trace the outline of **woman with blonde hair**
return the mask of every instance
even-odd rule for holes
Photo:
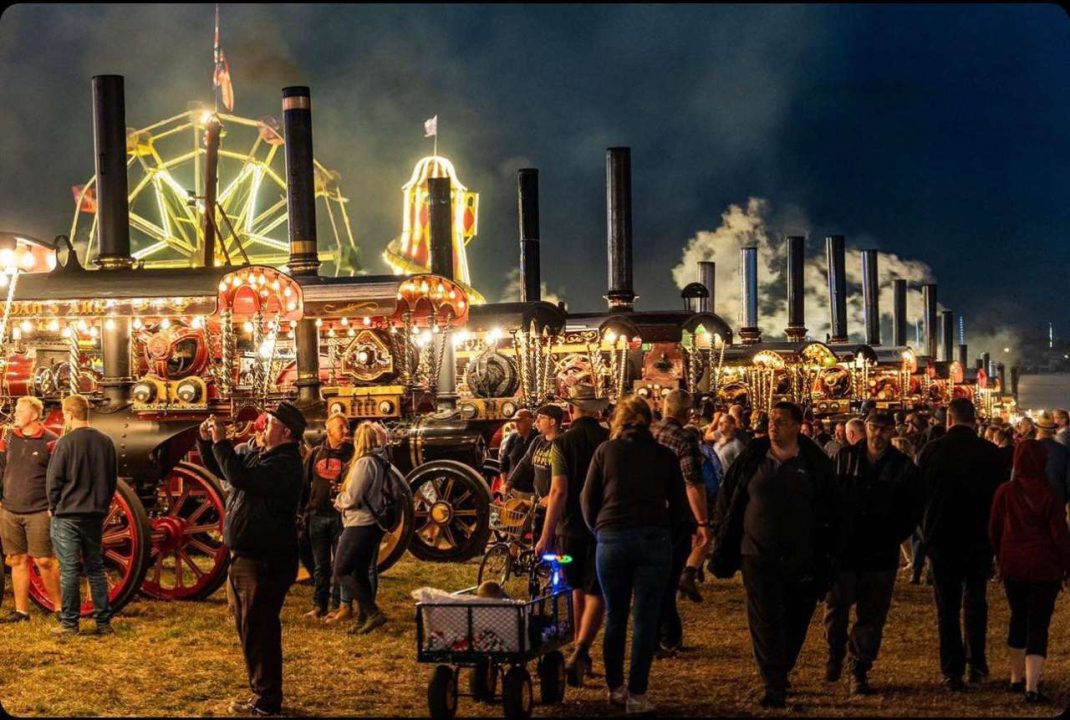
[[[389,466],[382,437],[372,423],[362,422],[354,433],[354,460],[350,465],[340,491],[334,502],[336,508],[342,513],[343,529],[335,555],[334,577],[359,603],[358,624],[351,632],[365,635],[388,621],[375,603],[378,586],[377,567],[378,551],[384,532],[379,526],[372,508],[381,506],[385,483],[390,481]]]
[[[581,495],[583,518],[596,536],[596,569],[604,596],[606,616],[603,644],[603,657],[610,704],[625,705],[628,713],[644,713],[653,709],[646,696],[651,663],[653,659],[662,596],[670,573],[672,553],[670,529],[689,515],[679,461],[673,451],[657,442],[650,431],[652,411],[643,399],[630,395],[619,402],[612,417],[610,438],[595,450]],[[636,599],[628,686],[624,682],[623,664],[629,609],[633,594]]]

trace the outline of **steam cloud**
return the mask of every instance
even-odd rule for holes
[[[519,301],[521,296],[521,280],[519,268],[514,268],[507,274],[507,281],[503,289],[500,302],[512,302]],[[540,285],[541,299],[547,303],[556,304],[564,300],[563,292],[559,287],[557,292],[550,292],[545,281],[541,281]]]

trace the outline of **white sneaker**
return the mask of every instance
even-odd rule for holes
[[[628,698],[627,685],[622,685],[618,688],[608,690],[608,700],[610,704],[622,707],[626,705]]]
[[[633,695],[629,694],[626,703],[626,714],[635,714],[639,715],[644,714],[652,714],[655,710],[653,704],[648,701],[646,695]]]

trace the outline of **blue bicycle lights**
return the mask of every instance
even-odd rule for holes
[[[560,570],[560,565],[571,563],[572,559],[569,555],[560,555],[551,553],[542,555],[542,560],[550,565],[552,570],[551,581],[551,586],[556,589],[560,586],[561,575]]]

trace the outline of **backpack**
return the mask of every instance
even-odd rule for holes
[[[383,471],[383,479],[378,490],[379,501],[376,505],[366,500],[362,502],[372,515],[377,526],[385,533],[391,533],[402,520],[401,500],[398,495],[398,490],[394,481],[391,464],[379,454],[372,453],[372,456]],[[365,493],[367,498],[369,493]]]
[[[719,457],[711,446],[705,443],[699,443],[699,449],[703,459],[701,467],[701,471],[706,490],[707,501],[711,503],[715,499],[724,474],[723,467]]]

